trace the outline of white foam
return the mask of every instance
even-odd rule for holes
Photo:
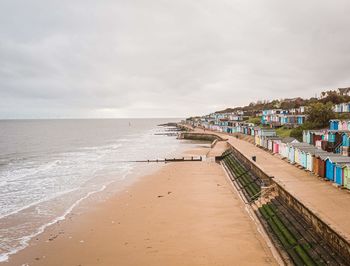
[[[51,221],[36,228],[33,233],[24,230],[11,239],[11,244],[3,243],[12,248],[7,252],[0,255],[0,262],[8,260],[9,256],[25,248],[32,238],[42,233],[49,226],[65,218],[79,203],[93,194],[103,191],[109,183],[115,182],[115,175],[120,180],[125,179],[136,164],[117,162],[123,160],[147,159],[159,156],[163,158],[178,147],[178,140],[154,135],[155,130],[150,130],[143,134],[128,135],[125,139],[116,139],[111,143],[100,146],[79,148],[74,151],[67,151],[57,154],[49,154],[44,158],[33,157],[25,160],[15,160],[11,165],[7,165],[0,173],[0,204],[7,207],[0,210],[1,217],[6,217],[14,214],[21,215],[22,211],[39,204],[41,206],[34,209],[33,213],[37,218],[42,216]],[[61,207],[66,207],[66,211],[59,217],[53,218],[52,208],[48,211],[52,200],[72,191],[82,191],[74,194],[76,198],[85,191],[84,196],[77,200],[71,205],[63,201]],[[5,171],[9,175],[4,178]],[[100,190],[93,189],[101,186]],[[130,141],[130,145],[123,144]],[[74,199],[73,195],[70,200]]]
[[[107,185],[103,185],[100,189],[93,191],[88,192],[85,196],[81,198],[71,205],[62,215],[47,223],[38,228],[37,231],[29,235],[22,237],[20,241],[20,245],[17,247],[5,253],[0,254],[0,262],[3,262],[8,261],[9,257],[10,256],[15,254],[21,250],[22,250],[28,246],[30,240],[40,234],[43,233],[46,228],[60,221],[64,220],[69,213],[78,205],[84,200],[96,193],[102,192],[110,184],[105,184]]]

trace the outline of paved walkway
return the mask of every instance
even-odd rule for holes
[[[349,240],[350,240],[350,193],[346,190],[342,190],[333,186],[331,182],[327,182],[320,179],[314,175],[298,168],[281,159],[278,155],[274,155],[257,147],[252,144],[221,133],[214,133],[224,138],[227,138],[229,143],[236,148],[242,153],[249,158],[254,155],[257,157],[257,165],[265,172],[269,175],[274,176],[274,180],[283,186],[289,192],[320,217],[325,222],[329,224],[336,231]],[[199,132],[203,133],[203,129],[195,129],[195,132]]]

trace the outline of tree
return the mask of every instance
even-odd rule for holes
[[[256,125],[260,125],[261,123],[261,117],[250,117],[247,121],[247,122],[252,123],[254,123]]]
[[[319,102],[311,104],[308,108],[306,112],[307,116],[307,120],[316,128],[320,128],[327,127],[329,123],[329,120],[334,118],[335,114],[333,110],[333,104],[330,102],[323,104]]]

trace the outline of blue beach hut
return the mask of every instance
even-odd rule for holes
[[[329,124],[330,123],[329,129],[332,130],[338,130],[339,128],[339,120],[335,119],[331,120],[330,120]]]
[[[330,158],[327,158],[326,161],[326,178],[329,180],[333,181],[334,179],[334,167],[333,163]]]
[[[342,181],[340,181],[342,178],[342,173],[343,169],[340,165],[337,170],[336,167],[337,165],[348,164],[350,163],[350,157],[341,156],[337,155],[339,156],[331,156],[327,157],[326,162],[326,178],[332,181],[336,182],[336,175],[338,170],[338,180],[341,185]]]
[[[341,186],[343,186],[343,163],[342,165],[340,164],[336,164],[335,169],[335,183],[336,183]]]

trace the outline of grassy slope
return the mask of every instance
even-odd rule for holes
[[[293,129],[287,129],[283,127],[279,127],[281,128],[276,129],[276,132],[279,137],[289,137],[292,130]]]

